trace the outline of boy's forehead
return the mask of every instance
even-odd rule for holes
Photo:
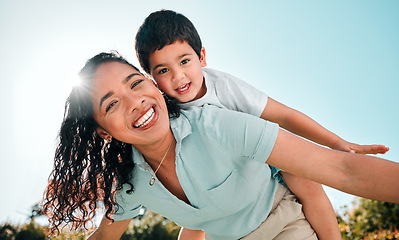
[[[193,48],[189,45],[187,41],[182,41],[178,40],[173,43],[166,45],[160,49],[155,50],[154,52],[150,54],[149,59],[151,63],[151,58],[155,58],[153,57],[156,56],[158,57],[167,54],[171,56],[180,56],[183,54],[196,54]]]

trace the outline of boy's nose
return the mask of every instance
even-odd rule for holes
[[[173,75],[173,79],[174,81],[178,81],[184,78],[185,76],[184,71],[180,70],[175,70]]]

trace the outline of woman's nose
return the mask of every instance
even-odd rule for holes
[[[127,94],[125,98],[126,106],[127,115],[128,114],[130,114],[137,110],[140,110],[143,105],[143,104],[145,101],[143,96],[137,95],[131,95]]]

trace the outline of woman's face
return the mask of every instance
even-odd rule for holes
[[[109,62],[101,65],[96,71],[94,75],[93,80],[91,96],[93,104],[94,117],[98,124],[111,136],[121,141],[135,145],[145,145],[152,144],[161,139],[169,130],[169,118],[167,108],[163,97],[152,81],[142,75],[129,65],[117,62]]]

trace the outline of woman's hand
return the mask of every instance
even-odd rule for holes
[[[130,219],[121,221],[117,221],[113,222],[104,216],[98,228],[91,234],[87,240],[119,240],[122,235],[126,229],[131,220]]]
[[[204,232],[200,230],[193,230],[185,228],[181,228],[179,235],[178,240],[203,240],[205,236],[205,232]]]

